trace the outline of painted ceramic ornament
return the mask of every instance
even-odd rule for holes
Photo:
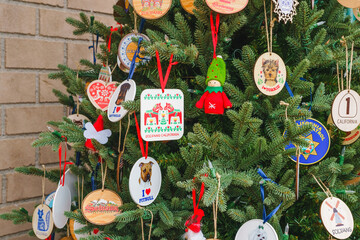
[[[194,5],[194,0],[180,0],[181,5],[185,11],[191,14],[194,14],[194,10],[196,9]]]
[[[356,19],[360,21],[360,9],[358,8],[353,8],[353,13],[356,18]]]
[[[77,176],[72,173],[70,169],[68,169],[65,173],[65,179],[64,186],[65,186],[69,189],[71,196],[71,201],[72,201],[76,198],[78,193],[77,190]],[[58,187],[59,188],[61,184],[60,185],[61,180],[60,182],[59,180]]]
[[[206,0],[206,4],[207,4],[209,8],[218,13],[225,14],[233,14],[238,12],[242,10],[247,6],[248,2],[248,0],[234,0],[230,1],[218,0]]]
[[[181,90],[177,89],[165,89],[163,94],[161,89],[146,89],[141,93],[140,100],[140,111],[141,121],[140,125],[141,131],[142,140],[149,141],[179,140],[183,135],[184,129],[184,96]]]
[[[129,188],[130,194],[132,198],[135,203],[141,206],[146,206],[150,204],[155,200],[159,193],[161,187],[162,177],[160,168],[157,162],[152,158],[148,156],[146,160],[145,157],[141,158],[134,164],[130,173],[129,182]]]
[[[51,209],[53,205],[53,201],[55,196],[56,191],[55,191],[51,193],[45,198],[44,203],[45,204]]]
[[[338,0],[339,3],[345,7],[350,8],[356,8],[360,7],[360,0]]]
[[[336,96],[333,102],[331,112],[332,118],[335,125],[342,131],[347,132],[351,132],[359,126],[360,122],[360,97],[358,93],[353,90],[343,90]]]
[[[132,1],[134,9],[139,16],[143,18],[153,20],[153,19],[157,19],[165,15],[169,10],[171,6],[172,2],[171,0],[134,0]]]
[[[238,231],[235,237],[235,240],[245,240],[243,239],[250,240],[277,240],[279,239],[277,234],[274,228],[267,222],[263,225],[263,220],[258,219],[254,219],[249,221],[248,221],[243,224]]]
[[[95,80],[90,83],[87,88],[87,93],[88,97],[91,102],[97,109],[101,109],[102,111],[106,111],[112,95],[116,89],[116,84],[117,83],[113,82],[108,83],[101,80]]]
[[[86,220],[93,224],[98,225],[106,225],[111,223],[115,221],[116,216],[122,212],[119,207],[123,205],[122,199],[114,192],[110,190],[106,189],[104,190],[100,189],[90,192],[85,198],[82,204],[82,213]]]
[[[47,205],[43,204],[39,204],[34,211],[32,219],[32,226],[35,236],[40,239],[44,239],[48,238],[51,234],[53,229],[53,221],[51,209]]]
[[[300,120],[296,121],[297,126],[300,127],[305,124],[308,123],[313,126],[313,130],[308,134],[302,137],[308,142],[308,146],[300,146],[300,154],[299,163],[305,165],[309,165],[314,164],[322,160],[327,154],[330,147],[330,136],[328,131],[324,125],[318,121],[310,118],[306,120]],[[294,144],[290,143],[285,146],[285,150],[293,148],[296,148]],[[291,159],[296,162],[297,159],[296,156],[290,156]]]
[[[279,20],[279,21],[283,20],[286,24],[288,21],[292,22],[293,18],[296,14],[296,8],[298,4],[299,4],[297,0],[273,0],[275,7],[274,12],[278,14]]]
[[[360,136],[360,124],[357,128],[350,132],[346,132],[346,136],[343,138],[342,145],[349,145],[357,141],[357,140]],[[331,114],[330,114],[327,121],[327,124],[335,126],[334,122],[333,122]],[[328,131],[330,132],[330,136],[332,135],[331,132],[332,131]]]
[[[142,37],[144,41],[150,41],[150,40],[146,35],[138,33],[132,33],[125,35],[122,39],[119,44],[118,51],[118,57],[120,61],[120,65],[121,65],[129,71],[135,52],[136,51],[138,47],[138,43],[133,41],[132,39]],[[139,63],[146,63],[151,59],[141,54],[141,52],[145,50],[144,49],[143,47],[140,47],[140,52],[139,56],[140,58],[135,59],[135,65],[137,66],[141,64]],[[119,66],[119,61],[118,64]]]
[[[101,80],[107,82],[112,82],[111,70],[109,66],[102,66],[100,71],[99,73],[98,80]]]
[[[278,94],[283,88],[285,84],[286,80],[286,68],[284,63],[280,56],[273,52],[268,52],[261,55],[256,62],[254,69],[254,77],[255,83],[258,88],[263,94],[271,96]]]
[[[348,239],[352,234],[354,227],[354,222],[353,217],[351,211],[345,203],[341,200],[335,197],[329,197],[322,202],[320,209],[320,214],[322,222],[326,229],[331,235],[337,239]]]
[[[68,212],[71,211],[71,193],[67,186],[62,186],[60,185],[57,190],[55,196],[53,204],[53,219],[54,223],[57,228],[62,229],[66,224],[69,218],[64,215],[64,212]]]
[[[121,120],[128,112],[129,111],[122,106],[122,102],[129,101],[134,101],[136,93],[136,82],[131,79],[123,81],[119,86],[118,86],[111,99],[109,105],[108,112],[107,112],[109,120],[112,122],[116,122]]]

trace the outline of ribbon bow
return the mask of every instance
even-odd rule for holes
[[[194,188],[192,191],[193,206],[194,210],[194,214],[191,216],[189,218],[186,222],[185,225],[188,229],[184,230],[187,232],[188,230],[189,229],[196,233],[200,232],[200,222],[204,214],[203,210],[199,209],[199,204],[203,196],[205,187],[203,181],[202,183],[198,202],[196,205],[196,191]]]

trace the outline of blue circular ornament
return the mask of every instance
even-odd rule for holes
[[[309,134],[303,136],[308,143],[308,146],[300,146],[300,154],[299,163],[303,165],[309,165],[314,164],[322,160],[327,154],[329,150],[330,146],[330,136],[328,131],[324,125],[320,122],[314,119],[310,118],[306,120],[300,120],[296,121],[297,126],[300,127],[307,123],[312,123],[313,129]],[[285,146],[285,151],[292,148],[296,148],[296,146],[290,142],[289,144]],[[296,156],[290,156],[291,159],[296,162],[297,159]],[[284,135],[287,133],[285,131]]]

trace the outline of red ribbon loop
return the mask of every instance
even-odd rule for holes
[[[143,141],[142,140],[139,126],[135,112],[134,113],[135,121],[136,125],[138,138],[141,151],[144,158],[147,159],[148,155],[148,141],[146,141],[146,151],[145,153]]]
[[[194,188],[192,191],[193,204],[194,208],[194,213],[195,213],[199,206],[199,204],[202,198],[204,193],[204,190],[205,186],[203,181],[201,187],[200,191],[198,203],[196,205],[196,191]]]
[[[60,143],[58,149],[59,156],[59,160],[60,178],[60,183],[63,187],[64,186],[65,180],[65,174],[66,166],[69,165],[73,164],[72,162],[68,162],[66,161],[67,155],[67,138],[64,136],[60,137],[63,138],[65,141],[64,161],[64,165],[63,172],[61,171],[62,163],[62,143]],[[62,178],[61,176],[62,174]]]
[[[211,11],[210,17],[210,21],[212,37],[214,51],[213,56],[213,58],[216,58],[216,50],[218,39],[218,33],[219,29],[220,17],[219,13],[217,13],[216,18],[216,26],[214,26],[213,15]]]
[[[108,42],[108,50],[110,53],[111,47],[111,39],[113,32],[119,31],[118,30],[118,28],[113,28],[112,25],[110,30],[111,32],[108,39],[109,39]]]
[[[174,65],[178,64],[178,62],[172,62],[173,58],[173,54],[171,54],[170,58],[169,65],[166,72],[165,79],[163,77],[162,69],[159,54],[157,50],[156,49],[157,64],[158,68],[159,76],[162,92],[163,94],[171,71],[171,67]]]

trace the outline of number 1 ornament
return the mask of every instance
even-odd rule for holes
[[[274,12],[278,14],[279,19],[279,23],[282,19],[285,23],[285,25],[288,21],[292,22],[293,18],[296,14],[296,8],[298,4],[299,4],[297,0],[271,0],[274,2],[275,6]]]

